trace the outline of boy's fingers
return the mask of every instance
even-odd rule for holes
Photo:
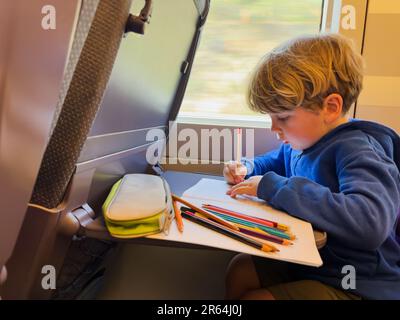
[[[231,193],[240,188],[247,187],[249,187],[249,185],[247,181],[245,181],[240,183],[239,183],[233,186],[232,187],[229,191]]]
[[[246,173],[246,169],[241,163],[233,161],[231,161],[227,163],[226,162],[223,173],[228,183],[235,184],[237,184],[243,182]]]
[[[228,195],[229,195],[235,190],[240,187],[244,186],[244,182],[240,182],[240,183],[234,185],[225,193]]]
[[[236,163],[234,164],[230,164],[228,167],[233,176],[237,176],[241,178],[244,178],[247,172],[246,168],[241,164],[240,163]]]
[[[239,176],[243,176],[244,177],[246,175],[247,171],[246,167],[241,164],[238,164],[235,168],[234,170],[235,174],[235,175]]]
[[[235,184],[236,183],[235,179],[230,172],[227,172],[225,175],[226,181],[231,184]]]
[[[244,180],[244,176],[236,176],[235,178],[234,176],[235,183],[238,184],[243,182]]]
[[[234,198],[238,195],[243,194],[249,194],[250,188],[247,186],[242,186],[244,187],[239,187],[234,189],[234,190],[232,189],[229,195]]]
[[[235,173],[237,169],[237,164],[235,163],[229,163],[228,166],[227,166],[230,172]]]
[[[234,179],[234,175],[233,177],[231,170],[227,167],[229,166],[225,166],[223,170],[223,174],[227,180],[229,179],[233,184]]]
[[[239,162],[235,161],[231,161],[227,163],[228,168],[233,171],[237,170],[238,167],[242,167],[243,165]]]

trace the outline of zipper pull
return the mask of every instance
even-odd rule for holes
[[[163,168],[159,162],[158,163],[158,160],[156,164],[152,166],[153,171],[159,176],[164,178],[165,172]]]
[[[169,234],[169,230],[174,216],[173,212],[174,211],[170,209],[169,213],[166,219],[163,230],[165,235],[168,235]]]

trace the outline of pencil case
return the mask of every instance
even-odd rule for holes
[[[140,237],[161,232],[168,233],[171,222],[174,216],[171,193],[168,183],[162,177],[148,174],[128,174],[114,184],[107,198],[102,207],[103,214],[106,226],[109,232],[113,237],[120,238],[131,238]]]

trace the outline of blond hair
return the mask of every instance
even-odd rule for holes
[[[311,110],[321,109],[324,98],[333,93],[339,93],[343,99],[343,114],[345,114],[356,100],[362,88],[363,71],[364,67],[361,55],[356,52],[352,42],[348,39],[337,34],[320,34],[312,36],[303,36],[289,41],[274,49],[263,57],[255,69],[250,81],[247,98],[250,109],[262,113],[279,113],[292,110],[297,107],[301,107]]]

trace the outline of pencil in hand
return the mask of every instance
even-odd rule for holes
[[[179,208],[176,201],[174,199],[173,201],[173,206],[175,214],[176,223],[179,231],[182,233],[183,231],[184,225],[183,227],[183,222],[180,209]]]

